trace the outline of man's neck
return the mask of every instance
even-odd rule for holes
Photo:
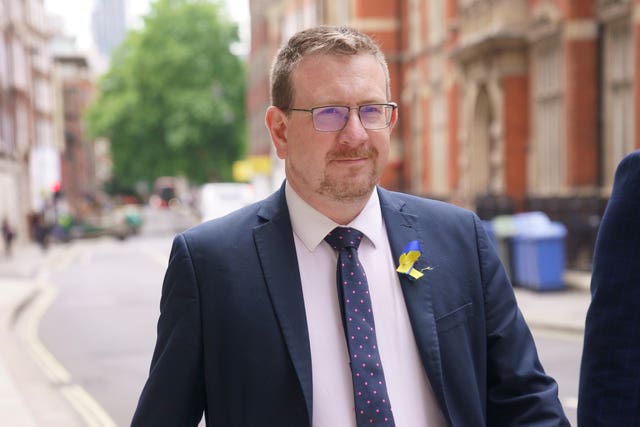
[[[347,201],[335,201],[326,203],[325,206],[315,206],[316,209],[338,224],[342,225],[346,225],[350,223],[360,214],[367,203],[369,197],[360,199]]]
[[[353,221],[362,211],[370,199],[372,192],[360,197],[356,198],[341,200],[337,200],[322,196],[315,193],[311,194],[305,194],[298,191],[292,185],[292,189],[307,203],[312,207],[336,223],[342,225],[346,225]],[[376,191],[375,188],[371,191]]]

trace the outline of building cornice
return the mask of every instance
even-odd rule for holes
[[[562,26],[560,21],[551,17],[546,14],[540,14],[532,20],[527,32],[527,38],[530,43],[535,43],[550,38],[559,36],[561,33]]]
[[[525,33],[518,31],[508,31],[506,30],[495,33],[484,34],[473,39],[466,40],[452,50],[450,56],[452,60],[462,63],[466,63],[487,56],[494,56],[506,52],[526,50],[528,45]]]
[[[598,0],[596,6],[596,14],[598,19],[603,22],[609,22],[630,15],[632,10],[632,3],[628,0]]]

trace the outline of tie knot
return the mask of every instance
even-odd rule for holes
[[[363,237],[363,233],[362,233],[356,229],[349,227],[336,227],[323,239],[328,242],[334,249],[339,251],[345,248],[350,247],[357,249]]]

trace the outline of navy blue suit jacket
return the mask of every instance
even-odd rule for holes
[[[312,364],[302,291],[293,236],[283,188],[264,201],[186,231],[175,238],[163,287],[157,342],[148,381],[143,389],[132,426],[195,426],[204,410],[208,426],[310,426],[312,407]],[[418,281],[401,275],[400,280],[422,362],[442,412],[451,426],[568,426],[557,396],[557,384],[542,370],[531,335],[516,304],[512,288],[479,219],[472,213],[451,205],[378,189],[381,207],[395,260],[399,258],[406,243],[418,239],[424,251],[415,268],[433,267]]]
[[[591,286],[592,300],[587,314],[579,391],[578,422],[580,426],[640,426],[640,150],[627,155],[621,162],[616,171],[612,193],[599,229],[595,247]]]

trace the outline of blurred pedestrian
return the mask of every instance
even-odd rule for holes
[[[640,149],[626,156],[620,163],[616,171],[612,193],[598,232],[594,254],[591,286],[592,300],[587,315],[580,378],[578,410],[578,423],[580,427],[599,426],[640,426]]]
[[[43,251],[47,250],[49,241],[49,227],[45,220],[45,217],[43,213],[36,213],[33,219],[32,225],[33,229],[32,232],[35,240]]]
[[[15,232],[9,221],[7,217],[4,217],[2,223],[2,233],[4,244],[6,257],[10,257],[12,252],[12,243],[15,237]]]
[[[398,119],[397,105],[390,101],[389,69],[379,47],[365,34],[348,27],[316,27],[295,34],[279,52],[272,68],[272,104],[266,111],[266,124],[278,156],[284,160],[286,180],[278,191],[264,200],[176,235],[164,281],[156,346],[147,380],[131,426],[197,426],[204,411],[207,425],[232,426],[500,426],[567,426],[556,384],[543,370],[530,332],[516,304],[512,287],[477,215],[458,207],[385,190],[377,185],[390,153],[391,131]]]

